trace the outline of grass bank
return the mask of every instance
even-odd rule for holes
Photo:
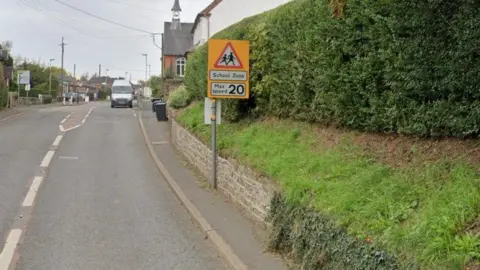
[[[310,207],[332,218],[337,226],[346,228],[349,235],[382,248],[395,255],[404,266],[414,261],[423,269],[461,269],[470,263],[480,260],[480,227],[477,223],[480,212],[480,178],[465,156],[450,158],[453,152],[426,158],[425,151],[420,151],[422,143],[403,146],[402,154],[390,161],[385,157],[394,156],[399,146],[384,145],[392,151],[385,151],[379,144],[371,145],[368,137],[359,133],[337,130],[333,132],[309,124],[275,119],[265,119],[261,121],[234,123],[222,123],[218,130],[218,145],[222,156],[231,156],[276,179],[283,188],[285,200],[290,203]],[[210,127],[203,124],[203,104],[197,102],[178,114],[177,120],[208,144],[210,136]],[[398,165],[396,160],[409,160]]]

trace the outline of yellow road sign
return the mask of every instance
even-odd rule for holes
[[[208,98],[247,99],[249,98],[249,41],[237,40],[209,40],[208,49]]]

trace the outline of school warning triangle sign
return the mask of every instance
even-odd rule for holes
[[[239,69],[243,69],[243,65],[241,60],[238,56],[238,55],[233,46],[230,42],[228,42],[219,57],[214,66],[216,68],[222,68]]]

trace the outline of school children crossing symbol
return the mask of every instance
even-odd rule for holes
[[[216,68],[226,68],[239,69],[243,69],[243,65],[242,62],[234,48],[231,42],[228,42],[219,57],[214,66]]]

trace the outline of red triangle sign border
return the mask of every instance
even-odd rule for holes
[[[243,69],[243,64],[237,52],[231,42],[227,42],[225,46],[217,60],[214,65],[214,68],[218,68],[218,69],[222,68],[235,69]],[[237,58],[239,65],[240,66],[219,66],[218,64],[224,54],[228,48],[229,46],[234,54]]]

